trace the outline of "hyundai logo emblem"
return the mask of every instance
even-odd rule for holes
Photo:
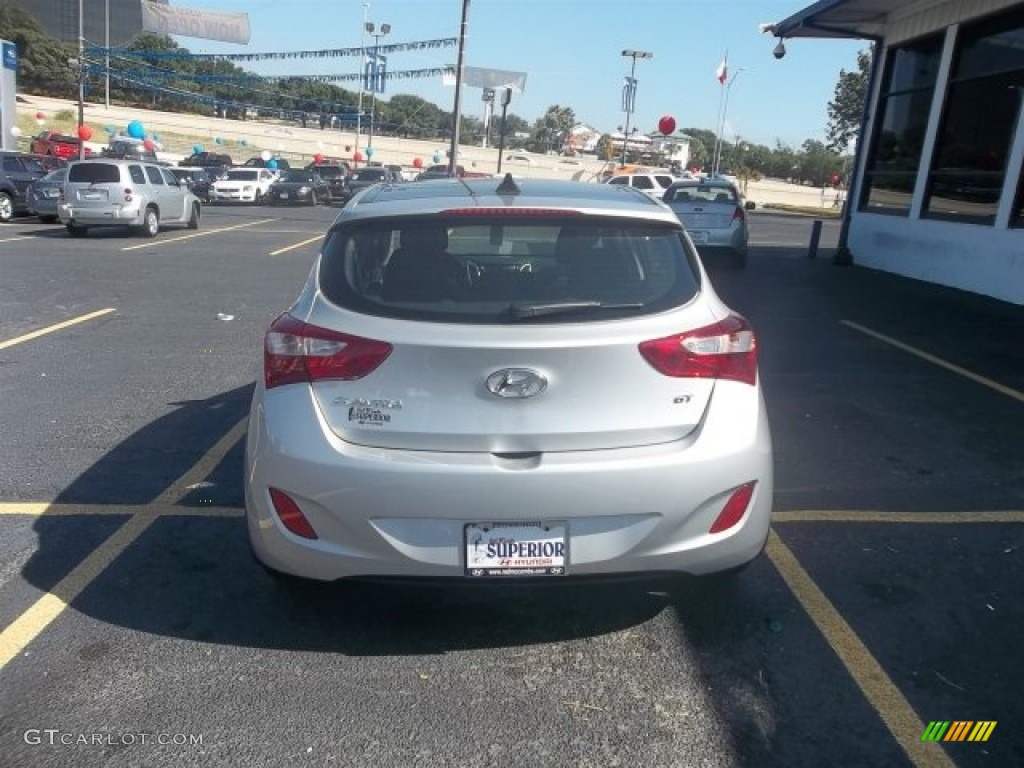
[[[527,369],[503,369],[494,372],[486,378],[487,389],[497,397],[506,398],[531,398],[541,393],[547,388],[547,379],[539,372]]]

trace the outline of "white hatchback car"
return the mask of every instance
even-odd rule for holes
[[[230,169],[210,186],[210,201],[221,202],[253,203],[260,204],[264,202],[271,186],[278,179],[278,174],[270,169],[251,167],[241,167]]]
[[[496,179],[447,179],[368,188],[351,199],[329,230],[305,288],[292,306],[272,323],[264,338],[264,376],[256,385],[249,422],[244,475],[249,539],[256,558],[271,572],[327,581],[353,577],[432,577],[558,580],[567,576],[732,572],[759,556],[768,535],[773,488],[772,447],[757,365],[757,344],[751,324],[719,299],[677,218],[662,204],[599,184]]]

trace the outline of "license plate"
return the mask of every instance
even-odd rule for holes
[[[288,193],[280,193],[279,196],[280,199],[288,199],[289,195]]]
[[[83,199],[90,200],[99,200],[104,196],[98,192],[85,192],[82,196]]]
[[[708,232],[704,231],[690,231],[689,233],[692,241],[695,243],[707,243],[709,238]]]
[[[568,548],[565,522],[538,522],[534,523],[470,523],[464,527],[465,572],[467,576],[475,577],[496,576],[559,576],[565,574],[568,557]]]
[[[55,190],[48,189],[43,191],[43,197],[48,198],[57,198],[59,193]]]

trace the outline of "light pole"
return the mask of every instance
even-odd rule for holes
[[[84,13],[83,0],[78,1],[78,11],[79,15],[78,22],[78,94],[78,123],[79,131],[84,123],[85,64],[84,57]],[[85,142],[79,134],[78,151],[78,159],[82,161],[85,157]]]
[[[636,80],[635,75],[637,58],[648,59],[654,57],[652,52],[632,50],[623,50],[621,56],[632,58],[631,73],[623,88],[623,110],[626,114],[625,127],[623,135],[623,144],[621,156],[621,167],[626,165],[626,151],[628,142],[630,117],[635,107]]]
[[[355,152],[359,152],[359,146],[361,134],[361,122],[363,106],[363,98],[366,82],[366,52],[365,48],[366,36],[367,18],[369,3],[364,1],[363,6],[363,22],[361,44],[360,79],[357,113],[357,121],[355,143]]]
[[[713,159],[712,175],[717,176],[723,148],[724,140],[723,136],[724,132],[727,115],[729,96],[732,86],[738,76],[745,68],[740,66],[733,74],[726,87],[724,98],[724,103],[718,133],[718,138],[715,155]]]
[[[374,37],[373,66],[369,69],[372,73],[372,78],[370,83],[371,101],[370,127],[367,145],[368,151],[372,150],[372,146],[374,131],[376,94],[382,81],[379,72],[380,67],[379,50],[379,39],[390,33],[390,24],[382,24],[376,33],[375,26],[373,22],[367,22],[364,27],[367,32]]]

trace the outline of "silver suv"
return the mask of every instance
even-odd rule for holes
[[[201,202],[182,181],[167,169],[156,164],[126,160],[92,159],[71,163],[57,210],[60,219],[71,236],[84,236],[90,226],[127,225],[143,237],[154,237],[163,225],[170,223],[184,225],[191,229],[198,229],[201,215]]]
[[[735,571],[759,555],[768,535],[773,486],[771,439],[757,368],[757,346],[751,324],[718,298],[681,223],[666,205],[604,185],[533,179],[516,182],[509,174],[503,179],[450,179],[371,187],[353,198],[330,228],[303,293],[267,330],[263,352],[264,374],[254,393],[247,440],[245,478],[248,532],[255,555],[272,573],[327,580],[351,577],[424,577],[532,579],[539,583],[575,576],[664,572],[702,575]]]

